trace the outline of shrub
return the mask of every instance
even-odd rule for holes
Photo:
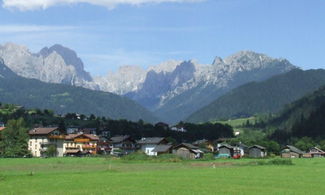
[[[284,159],[276,158],[278,159],[273,159],[268,161],[268,164],[273,165],[293,165],[293,163],[291,159]]]
[[[200,160],[206,160],[207,161],[211,160],[215,160],[215,157],[213,153],[208,153],[204,154],[203,158]]]
[[[182,159],[178,156],[174,154],[162,154],[160,155],[155,159],[161,162],[179,162],[183,160],[184,159]]]
[[[126,155],[125,155],[120,159],[125,160],[147,160],[151,157],[147,156],[145,153],[138,151],[140,152],[136,152]]]

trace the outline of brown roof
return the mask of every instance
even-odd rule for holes
[[[54,127],[46,128],[42,127],[44,128],[35,128],[29,131],[29,135],[47,135],[52,132],[58,129],[58,127]]]
[[[4,127],[0,127],[0,131],[4,130],[6,128]]]
[[[80,136],[84,136],[89,138],[91,140],[95,140],[95,141],[97,140],[98,142],[99,138],[99,137],[95,135],[91,134],[70,134],[66,135],[65,139],[67,140],[71,140],[76,138]]]

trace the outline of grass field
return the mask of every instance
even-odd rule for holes
[[[325,159],[293,159],[294,165],[255,165],[255,160],[248,159],[234,160],[199,161],[168,162],[136,161],[127,161],[105,158],[58,158],[40,159],[35,158],[31,159],[0,159],[0,194],[237,194],[325,194]]]

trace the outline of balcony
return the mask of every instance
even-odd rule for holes
[[[84,149],[95,149],[98,147],[95,145],[85,145],[81,147]]]
[[[90,141],[90,139],[84,138],[78,138],[74,139],[74,142],[79,143],[91,142]]]
[[[50,139],[65,139],[65,135],[51,135],[47,137]]]

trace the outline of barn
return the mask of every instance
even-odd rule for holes
[[[195,159],[202,158],[203,156],[203,152],[197,147],[191,144],[187,143],[182,143],[174,147],[173,151],[173,155],[174,154],[182,158],[187,159]]]
[[[299,149],[293,146],[289,145],[287,145],[281,152],[281,157],[284,158],[301,158],[303,156],[304,152],[303,152]]]
[[[262,146],[258,145],[254,145],[250,147],[249,147],[248,151],[249,155],[249,157],[254,158],[263,158],[267,156],[266,148]]]

